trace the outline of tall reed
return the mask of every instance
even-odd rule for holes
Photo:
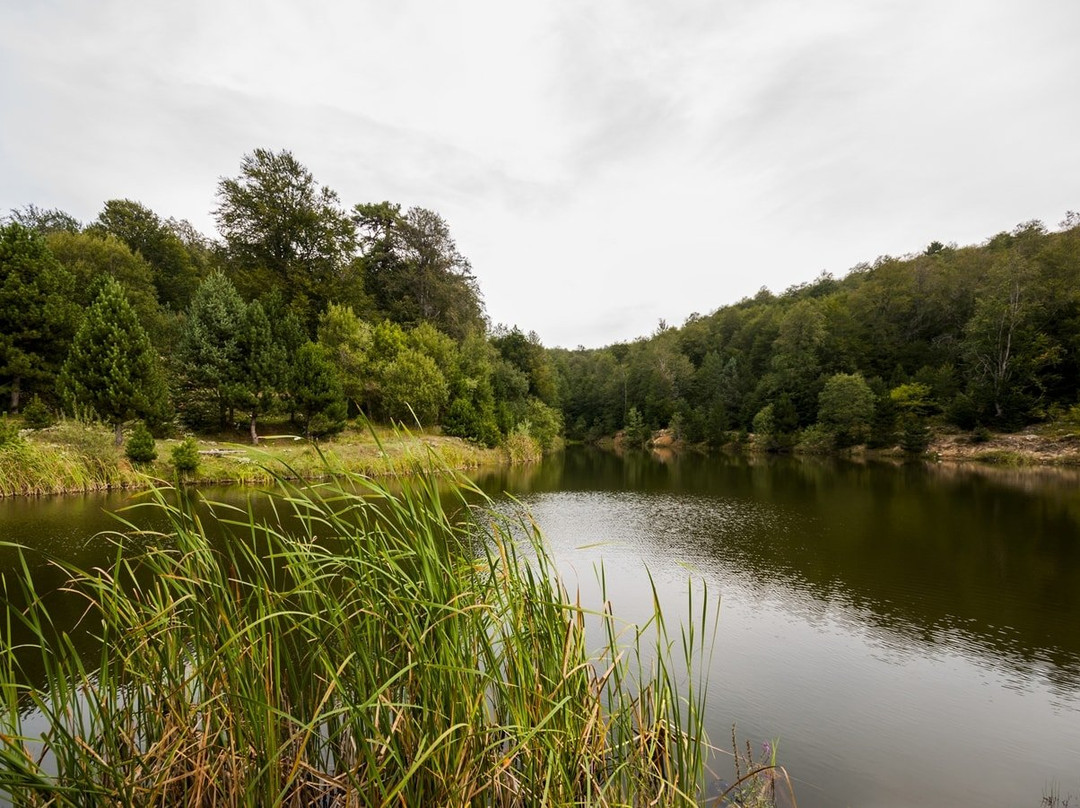
[[[251,512],[220,504],[196,507],[180,492],[153,490],[151,506],[168,515],[170,529],[157,535],[118,536],[115,562],[109,570],[68,569],[68,589],[86,600],[83,621],[101,640],[91,659],[80,655],[68,632],[54,627],[28,568],[4,581],[0,629],[32,639],[0,646],[0,796],[20,805],[378,806],[698,805],[704,782],[704,675],[716,611],[707,596],[691,596],[691,618],[674,642],[657,605],[650,625],[626,628],[605,607],[592,613],[567,597],[533,523],[509,523],[463,478],[447,489],[445,469],[400,479],[393,489],[368,478],[348,475],[318,486],[298,486],[279,476],[272,498],[276,519],[259,522]],[[224,541],[207,537],[212,522],[228,533]],[[45,681],[28,682],[28,669],[45,670]],[[588,645],[597,624],[604,639],[595,650]]]

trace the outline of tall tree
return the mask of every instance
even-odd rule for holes
[[[330,301],[353,305],[363,302],[363,282],[352,260],[357,230],[351,218],[340,208],[338,195],[326,186],[319,187],[311,173],[287,150],[276,152],[266,149],[257,149],[242,159],[240,176],[220,179],[217,193],[219,204],[213,214],[225,243],[227,260],[237,287],[250,297],[274,289],[280,290],[292,309],[300,315],[313,335],[317,317]]]
[[[46,241],[52,254],[75,276],[74,302],[85,310],[96,298],[103,280],[107,275],[118,281],[124,290],[125,296],[138,315],[141,323],[156,344],[160,345],[167,326],[158,303],[151,268],[141,256],[135,253],[120,239],[110,234],[99,231],[88,230],[80,233],[58,232],[47,235]]]
[[[226,426],[228,410],[234,403],[231,397],[240,369],[241,357],[239,341],[244,324],[246,306],[230,280],[220,271],[212,274],[200,285],[191,303],[178,347],[178,358],[188,395],[188,405],[196,405],[210,398],[216,405],[219,427]]]
[[[417,206],[402,213],[399,205],[383,202],[355,206],[354,211],[359,230],[365,286],[380,311],[394,321],[410,326],[426,321],[460,341],[472,330],[482,330],[484,326],[484,310],[479,288],[469,262],[459,251],[446,223],[438,213]]]
[[[116,199],[107,201],[97,219],[88,229],[113,235],[121,240],[133,251],[141,255],[151,268],[154,287],[160,304],[179,312],[187,307],[203,275],[204,262],[190,250],[171,224],[164,221],[150,209],[138,202],[126,199]]]
[[[289,403],[306,437],[335,432],[343,428],[347,413],[346,404],[339,377],[328,351],[320,345],[309,342],[302,346],[293,357],[288,390]]]
[[[72,300],[74,277],[52,256],[42,236],[15,222],[0,228],[0,380],[8,387],[11,411],[18,411],[23,391],[30,386],[42,391],[49,390],[66,352],[78,318],[78,311]]]
[[[60,387],[69,408],[88,407],[105,421],[114,425],[117,446],[122,444],[122,423],[133,418],[154,419],[161,416],[166,399],[165,385],[157,356],[120,284],[110,277],[105,282],[95,302],[90,306],[76,335],[60,375]]]
[[[55,232],[63,232],[76,233],[82,231],[82,224],[74,216],[60,209],[44,209],[30,203],[21,209],[12,209],[8,218],[11,222],[20,224],[43,235]]]
[[[237,360],[229,393],[229,399],[247,412],[249,419],[249,433],[252,444],[258,445],[257,418],[271,408],[276,394],[283,387],[287,373],[286,356],[283,346],[275,340],[269,319],[259,301],[254,301],[246,306],[240,328],[236,338]]]

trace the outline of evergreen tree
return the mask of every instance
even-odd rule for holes
[[[319,345],[309,342],[300,348],[292,359],[292,370],[289,383],[289,401],[295,416],[306,437],[340,431],[344,426],[347,410],[339,376],[326,349]]]
[[[122,444],[122,426],[125,421],[138,417],[146,418],[161,417],[166,399],[165,387],[158,359],[144,330],[118,282],[108,277],[94,303],[90,306],[76,335],[61,373],[60,388],[69,407],[73,410],[89,407],[101,418],[115,427],[116,445]]]
[[[228,398],[246,411],[249,416],[249,432],[252,443],[258,446],[257,417],[270,409],[275,395],[282,386],[286,372],[286,356],[283,347],[275,340],[269,319],[259,301],[254,301],[246,307],[242,324],[236,340],[238,359],[233,382],[228,392]]]
[[[626,443],[633,448],[643,448],[648,438],[648,429],[644,421],[642,416],[636,407],[631,407],[627,414],[624,432]]]
[[[240,350],[239,338],[244,324],[246,307],[232,283],[221,271],[210,275],[197,289],[188,312],[179,346],[179,360],[187,392],[189,419],[197,412],[199,405],[212,401],[216,406],[219,429],[226,427],[228,411],[236,403],[229,397],[235,392],[240,371]]]
[[[73,277],[51,254],[41,236],[16,222],[0,228],[0,380],[10,392],[10,410],[19,411],[21,393],[30,386],[43,390],[51,388],[77,323],[78,311],[71,301],[74,285]]]

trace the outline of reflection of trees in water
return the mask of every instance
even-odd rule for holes
[[[1080,682],[1080,474],[1072,469],[1005,469],[926,463],[847,462],[829,458],[784,458],[682,455],[674,462],[657,462],[646,453],[626,453],[622,459],[610,453],[572,448],[557,464],[559,479],[534,478],[540,490],[634,491],[643,496],[665,494],[663,524],[654,525],[654,536],[705,564],[718,562],[748,582],[812,597],[786,598],[794,611],[821,602],[886,635],[885,644],[938,646],[982,658],[988,665],[1025,677],[1043,677],[1060,695],[1075,698]]]

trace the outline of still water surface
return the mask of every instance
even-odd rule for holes
[[[799,806],[1037,806],[1050,789],[1080,795],[1080,473],[1057,470],[1006,470],[914,464],[900,466],[807,459],[627,455],[575,448],[536,467],[501,469],[476,476],[481,486],[511,508],[504,491],[522,501],[540,524],[571,590],[579,590],[584,603],[598,602],[597,564],[603,563],[609,596],[619,617],[639,621],[650,612],[650,572],[670,621],[685,614],[688,587],[721,597],[721,616],[710,674],[708,734],[723,747],[734,722],[742,739],[779,741],[779,758],[794,777]],[[48,548],[84,565],[107,564],[109,545],[92,534],[117,526],[105,512],[125,504],[127,497],[114,495],[0,502],[0,538]],[[209,498],[244,499],[247,491],[207,491]],[[720,759],[718,777],[732,778]]]

